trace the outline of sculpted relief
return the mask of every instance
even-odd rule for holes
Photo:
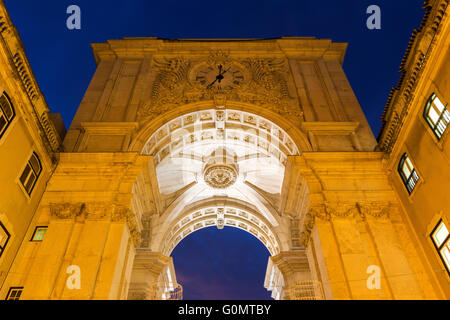
[[[251,103],[268,109],[284,116],[295,117],[300,120],[302,115],[298,99],[288,89],[289,70],[287,60],[280,58],[255,58],[233,59],[226,53],[219,51],[211,53],[208,59],[188,60],[182,57],[166,58],[155,58],[153,62],[154,81],[151,90],[150,101],[139,110],[138,117],[139,121],[144,121],[149,118],[159,115],[177,106],[195,102],[220,99],[222,101],[230,100]]]

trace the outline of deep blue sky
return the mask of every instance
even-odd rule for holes
[[[270,254],[262,242],[248,232],[235,228],[229,227],[219,230],[215,227],[208,227],[190,234],[177,245],[172,253],[178,282],[183,285],[185,299],[194,300],[206,299],[211,300],[226,300],[230,299],[245,300],[264,300],[271,299],[270,294],[263,286],[268,258]]]
[[[418,27],[424,12],[421,0],[289,0],[236,0],[220,1],[170,0],[158,1],[130,0],[126,1],[86,0],[4,0],[12,18],[21,36],[34,73],[52,111],[61,113],[65,124],[69,126],[84,93],[95,70],[95,65],[90,46],[90,42],[104,42],[109,39],[119,39],[124,37],[155,36],[166,38],[261,38],[287,36],[312,36],[331,39],[336,42],[349,42],[348,50],[343,67],[376,136],[380,127],[380,117],[391,87],[395,85],[399,77],[398,68],[414,28]],[[207,298],[213,289],[222,294],[221,298],[263,298],[262,283],[267,261],[267,252],[261,249],[261,244],[252,236],[237,230],[218,230],[208,228],[195,233],[187,238],[175,249],[173,257],[180,280],[185,280],[184,289],[186,297]],[[66,8],[72,4],[80,5],[82,12],[82,30],[73,31],[66,29]],[[366,26],[366,8],[373,4],[380,5],[382,12],[382,30],[368,30]],[[244,259],[243,249],[252,256]],[[233,287],[234,296],[227,294]],[[242,270],[235,266],[242,263]],[[197,263],[200,269],[193,270]]]

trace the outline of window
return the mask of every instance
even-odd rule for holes
[[[419,177],[413,166],[411,161],[406,153],[402,156],[402,157],[399,164],[398,170],[401,177],[409,193],[410,195],[411,193],[415,187],[419,178]]]
[[[0,97],[0,139],[4,133],[13,119],[15,115],[14,109],[11,103],[9,98],[5,92],[3,92],[3,93]]]
[[[5,249],[10,237],[10,235],[2,223],[0,221],[0,257],[1,257]]]
[[[431,238],[446,268],[448,273],[450,274],[450,234],[448,229],[444,222],[441,220],[431,234]]]
[[[36,153],[33,153],[24,170],[20,178],[20,181],[28,194],[28,195],[32,195],[31,194],[42,169],[40,161]]]
[[[450,113],[436,95],[433,93],[427,102],[424,112],[424,116],[433,131],[439,140],[444,133],[450,121]]]
[[[32,237],[31,240],[32,241],[38,242],[42,241],[46,232],[48,227],[46,226],[40,226],[36,227]]]
[[[7,300],[20,300],[20,297],[22,293],[23,289],[23,287],[11,287],[8,292],[6,299]]]

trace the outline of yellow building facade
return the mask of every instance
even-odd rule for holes
[[[383,115],[383,127],[376,141],[342,68],[347,44],[306,37],[290,37],[277,39],[165,40],[154,38],[128,38],[92,44],[97,69],[62,143],[59,137],[64,134],[56,116],[50,114],[31,72],[17,34],[2,4],[2,46],[0,86],[7,95],[6,103],[15,107],[15,116],[3,111],[5,123],[0,142],[1,180],[0,215],[3,231],[0,244],[0,299],[173,299],[182,290],[176,279],[171,252],[184,237],[202,228],[230,226],[245,230],[260,240],[270,253],[264,285],[275,299],[450,299],[449,225],[447,194],[450,179],[447,134],[449,89],[449,1],[427,1],[427,13],[420,28],[415,32],[402,64],[403,78],[391,95]]]
[[[2,167],[0,171],[0,188],[1,192],[0,207],[0,286],[3,286],[21,245],[31,239],[35,226],[34,221],[36,211],[47,183],[56,167],[57,161],[57,153],[62,145],[62,137],[64,133],[64,127],[59,115],[49,113],[48,107],[42,94],[39,89],[26,57],[21,40],[7,13],[2,2],[0,8],[0,117],[0,160]]]
[[[450,24],[448,20],[448,1],[428,1],[425,3],[427,10],[421,25],[413,34],[400,68],[402,74],[401,79],[391,93],[382,118],[383,126],[378,138],[378,150],[385,153],[385,167],[389,175],[390,183],[394,188],[411,225],[423,250],[421,260],[429,263],[445,293],[445,297],[449,300],[450,284],[449,278],[450,266],[450,250],[448,238],[439,246],[433,236],[439,227],[445,226],[450,231],[448,196],[450,179],[450,155],[447,125],[450,120],[449,106],[450,96],[450,84],[448,74],[450,67]],[[408,179],[405,175],[399,174],[401,162],[407,156],[417,175]]]

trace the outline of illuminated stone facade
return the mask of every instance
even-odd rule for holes
[[[450,297],[449,275],[430,237],[438,220],[448,222],[448,207],[445,195],[449,182],[447,132],[438,140],[434,140],[422,116],[426,101],[433,90],[444,101],[450,101],[448,82],[449,40],[448,1],[428,1],[431,7],[403,62],[404,77],[392,96],[385,111],[383,128],[377,143],[342,68],[347,45],[326,40],[292,37],[268,40],[164,40],[156,38],[128,38],[92,45],[97,69],[63,142],[63,149],[56,143],[44,153],[50,158],[55,158],[41,191],[37,193],[27,221],[23,221],[23,241],[19,250],[5,249],[11,257],[8,267],[1,256],[2,283],[0,297],[9,297],[12,288],[21,288],[20,299],[169,299],[178,287],[170,253],[186,235],[206,227],[236,227],[251,233],[265,245],[270,252],[265,285],[275,299],[446,299]],[[411,157],[421,177],[412,194],[406,192],[397,168],[405,149]],[[2,195],[0,211],[0,221],[9,221],[18,209],[5,207]],[[80,288],[69,287],[69,269],[79,267]],[[48,227],[42,241],[30,241],[37,226]],[[373,268],[379,271],[379,287],[370,286]],[[17,78],[2,74],[5,83],[19,83]],[[12,238],[19,246],[21,239],[15,234]]]

